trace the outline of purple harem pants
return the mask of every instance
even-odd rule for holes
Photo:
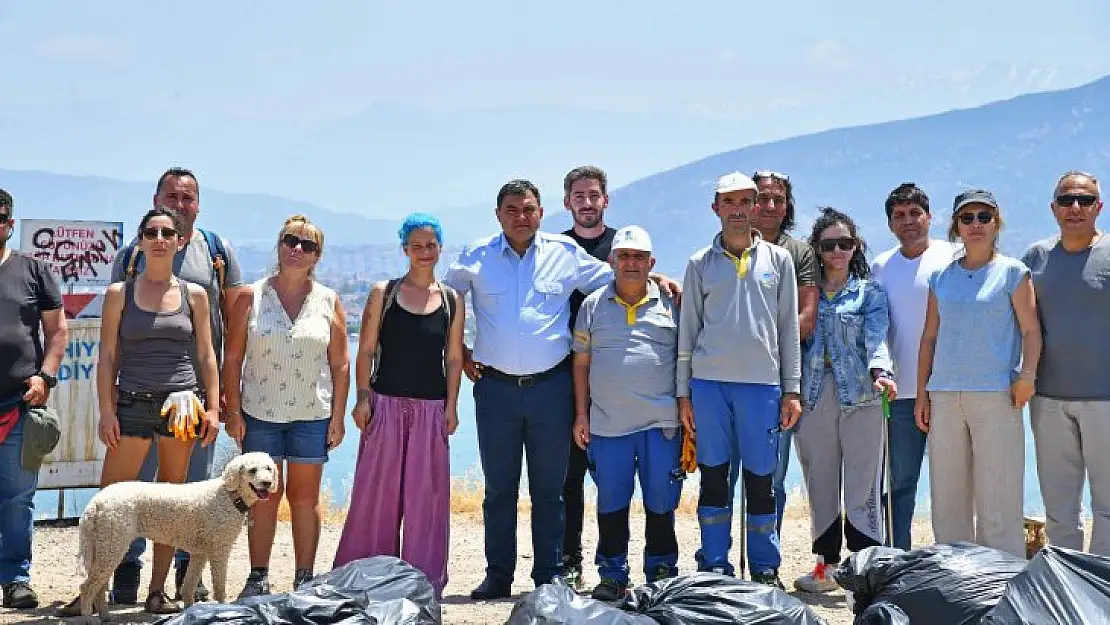
[[[444,419],[444,401],[403,398],[374,394],[372,421],[361,436],[349,508],[333,566],[338,567],[358,559],[380,555],[396,556],[423,572],[440,596],[447,583],[450,505],[450,476],[448,439]],[[402,520],[404,524],[405,545],[400,545]]]

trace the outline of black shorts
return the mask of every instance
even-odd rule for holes
[[[119,423],[120,435],[146,439],[153,439],[155,435],[172,437],[173,435],[169,428],[169,420],[161,416],[161,408],[170,392],[133,392],[117,389],[116,417]],[[194,390],[198,397],[203,402],[203,395]]]

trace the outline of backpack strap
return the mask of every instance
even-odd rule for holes
[[[226,250],[220,237],[209,231],[202,229],[198,229],[204,238],[208,247],[213,269],[216,274],[221,303],[225,296],[226,288],[226,278],[227,256]]]
[[[370,383],[373,383],[378,378],[381,350],[381,336],[380,334],[386,312],[392,305],[396,299],[397,292],[401,283],[401,278],[395,278],[388,281],[386,285],[382,310],[378,322],[377,327],[378,331],[373,360]]]
[[[438,281],[436,283],[443,299],[445,313],[447,317],[447,326],[449,331],[454,318],[456,293],[452,288]]]

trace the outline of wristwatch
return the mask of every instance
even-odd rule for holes
[[[44,382],[49,389],[52,389],[56,387],[58,383],[58,379],[55,375],[51,375],[40,369],[39,371],[33,374],[43,379]]]

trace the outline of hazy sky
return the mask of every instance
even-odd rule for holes
[[[161,170],[168,148],[149,144],[173,142],[173,153],[209,170],[219,186],[235,190],[257,189],[258,173],[236,167],[244,156],[214,146],[213,137],[237,137],[238,144],[275,150],[385,102],[442,112],[537,105],[753,125],[752,141],[762,141],[835,126],[891,119],[972,105],[1024,92],[1072,86],[1110,73],[1110,3],[1103,0],[1045,0],[779,1],[762,15],[753,3],[730,0],[599,0],[594,3],[475,1],[342,2],[112,1],[0,0],[0,131],[11,139],[0,153],[0,166],[144,179]],[[741,145],[693,132],[688,144],[674,146],[676,161]],[[618,183],[649,174],[664,161],[611,162]],[[324,180],[270,190],[327,197]],[[171,119],[178,127],[166,137],[148,136],[148,119]],[[107,138],[81,124],[103,127]]]

